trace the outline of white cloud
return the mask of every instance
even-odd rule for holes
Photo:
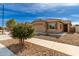
[[[58,19],[67,20],[72,20],[70,18],[66,17],[61,17]]]
[[[61,10],[57,12],[60,14],[65,12],[65,9],[61,9]]]
[[[28,8],[24,8],[26,9],[26,12],[33,13],[39,12],[37,13],[42,12],[48,10],[52,9],[50,8],[55,8],[51,10],[56,11],[55,6],[54,4],[48,4],[42,3],[44,4],[40,3],[39,4],[35,4]]]
[[[37,3],[39,4],[35,4],[27,9],[25,9],[29,12],[34,12],[32,13],[41,12],[48,10],[50,11],[51,8],[54,12],[55,11],[57,10],[57,7],[61,7],[62,6],[66,7],[71,6],[78,6],[79,4],[75,3]],[[59,13],[63,13],[64,11],[64,10],[63,8],[60,12],[59,10]]]
[[[73,25],[79,24],[79,22],[72,22]]]
[[[72,20],[70,18],[64,17],[38,17],[35,19],[40,19],[38,18],[45,19],[49,19],[49,18],[53,19],[57,19],[68,20]]]
[[[74,15],[70,15],[73,17],[79,17],[79,14],[72,14]]]
[[[45,7],[46,6],[52,7],[63,6],[78,6],[79,4],[77,3],[47,3],[41,4],[42,3],[38,4]]]
[[[35,19],[41,19],[39,18],[43,19],[54,18],[56,17],[38,17]]]
[[[0,21],[2,24],[2,19],[0,17]],[[4,19],[4,22],[7,22],[5,21],[9,19]]]
[[[63,4],[63,6],[78,6],[79,4],[77,3],[65,3],[67,4]]]
[[[29,13],[33,13],[33,14],[37,12],[40,13],[38,12],[43,12],[47,10],[51,11],[49,10],[52,9],[52,11],[56,11],[57,9],[57,7],[66,6],[75,6],[79,5],[79,4],[75,3],[34,3],[36,4],[32,4],[32,5],[28,7],[24,7],[20,4],[21,5],[17,4],[10,4],[12,5],[8,4],[5,4],[5,8],[13,9],[14,10],[18,10],[19,8],[19,11],[28,12]],[[60,12],[59,10],[59,13],[63,13],[64,11],[65,10],[61,10]],[[27,5],[26,3],[25,6]],[[19,7],[18,8],[18,6],[19,6]]]

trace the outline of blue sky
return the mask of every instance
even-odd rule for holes
[[[79,4],[75,3],[6,3],[8,4],[4,4],[4,16],[5,24],[7,20],[13,18],[15,18],[17,22],[31,22],[36,19],[40,18],[44,19],[53,18],[60,18],[64,20],[71,20],[73,24],[79,24]],[[1,23],[2,19],[2,4],[0,4],[0,27],[1,25],[2,21]]]

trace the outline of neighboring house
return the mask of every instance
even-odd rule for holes
[[[71,21],[68,20],[64,20],[64,21],[60,19],[51,19],[43,20],[39,19],[32,22],[32,24],[33,24],[35,29],[35,33],[47,33],[45,32],[51,33],[55,33],[66,32],[70,32],[71,26],[72,26]]]
[[[79,25],[75,25],[74,28],[75,26],[75,32],[78,33],[79,33]]]

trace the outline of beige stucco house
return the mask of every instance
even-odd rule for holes
[[[51,33],[55,33],[66,32],[70,32],[72,24],[71,25],[71,21],[67,20],[64,20],[64,21],[61,19],[51,19],[43,20],[39,19],[32,22],[32,24],[33,24],[35,29],[35,33],[47,33],[45,32]]]

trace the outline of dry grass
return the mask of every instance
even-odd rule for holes
[[[10,39],[12,40],[6,40],[0,41],[0,43],[4,44],[6,47],[7,47],[13,52],[17,55],[20,56],[68,56],[66,54],[59,52],[55,50],[49,49],[48,48],[37,45],[27,42],[25,42],[25,46],[22,50],[18,44],[18,40]]]

